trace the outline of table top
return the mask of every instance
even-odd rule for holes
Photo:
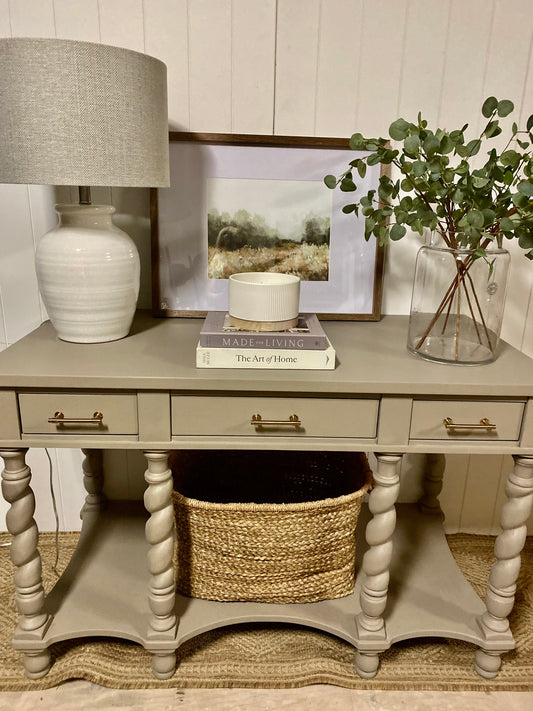
[[[336,370],[196,369],[195,350],[203,320],[194,318],[153,318],[148,311],[138,311],[129,336],[121,340],[102,344],[77,344],[60,341],[49,321],[0,354],[0,387],[5,388],[133,389],[138,390],[255,391],[307,393],[379,393],[413,395],[438,395],[512,397],[533,397],[533,360],[507,344],[501,343],[499,357],[492,363],[475,366],[460,366],[431,363],[408,353],[406,346],[408,316],[384,316],[380,322],[328,321],[321,322],[337,353]]]

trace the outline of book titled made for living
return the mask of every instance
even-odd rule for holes
[[[228,313],[223,311],[212,311],[207,314],[201,330],[199,345],[206,348],[284,349],[297,350],[325,350],[330,345],[316,314],[300,314],[297,325],[287,330],[271,332],[261,332],[244,330],[231,325]]]

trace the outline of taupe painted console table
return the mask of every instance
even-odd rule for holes
[[[487,679],[497,675],[501,654],[515,646],[507,619],[512,607],[533,492],[533,361],[506,344],[494,364],[469,368],[429,364],[406,353],[406,317],[386,317],[379,323],[331,322],[325,327],[339,354],[335,371],[199,370],[194,367],[200,320],[155,318],[139,313],[130,337],[113,343],[88,346],[59,342],[49,322],[0,354],[0,455],[4,458],[3,495],[11,505],[6,523],[13,536],[11,555],[16,568],[15,583],[19,621],[13,645],[24,653],[25,674],[33,679],[45,675],[50,665],[49,645],[68,638],[108,635],[138,642],[151,652],[154,675],[168,679],[175,670],[175,649],[186,640],[214,627],[249,621],[279,621],[307,625],[336,635],[355,645],[355,665],[360,676],[374,677],[380,653],[399,640],[423,636],[457,638],[476,644],[475,669]],[[173,538],[172,480],[167,461],[170,450],[179,448],[339,450],[376,451],[378,465],[366,515],[361,517],[357,584],[353,595],[337,600],[301,605],[218,603],[176,596],[172,564]],[[510,453],[514,458],[501,519],[503,532],[498,538],[485,603],[468,586],[452,559],[442,530],[439,501],[445,453]],[[28,447],[83,447],[86,494],[80,543],[67,570],[46,599],[43,593],[30,469],[24,462]],[[147,461],[145,502],[103,501],[102,449],[143,449]],[[424,495],[418,505],[397,505],[400,463],[405,452],[427,453]],[[270,420],[286,420],[295,412],[302,425],[258,426],[250,421],[255,412]]]

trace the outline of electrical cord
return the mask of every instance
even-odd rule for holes
[[[53,480],[53,463],[49,451],[46,447],[45,450],[49,464],[49,484],[52,503],[55,521],[55,559],[51,569],[59,579],[59,573],[57,569],[59,558],[59,519],[56,496],[55,495]]]

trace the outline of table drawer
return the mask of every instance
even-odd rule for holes
[[[452,400],[434,401],[414,400],[413,405],[410,432],[410,439],[458,440],[519,441],[525,402],[479,401],[456,401]]]
[[[93,435],[138,434],[137,402],[136,395],[127,393],[112,394],[104,393],[71,394],[59,393],[20,393],[18,397],[23,434],[46,434],[53,433],[61,435],[76,434]],[[55,418],[57,422],[49,422],[49,418],[53,418],[58,412],[63,414]],[[102,418],[92,417],[96,413],[101,413]]]
[[[379,399],[303,398],[286,398],[246,396],[242,397],[173,395],[172,400],[172,432],[174,436],[189,435],[254,436],[343,437],[372,439],[376,437]],[[251,423],[253,416],[259,414],[263,421],[274,422],[270,424]],[[286,424],[292,415],[297,415],[302,425]]]

